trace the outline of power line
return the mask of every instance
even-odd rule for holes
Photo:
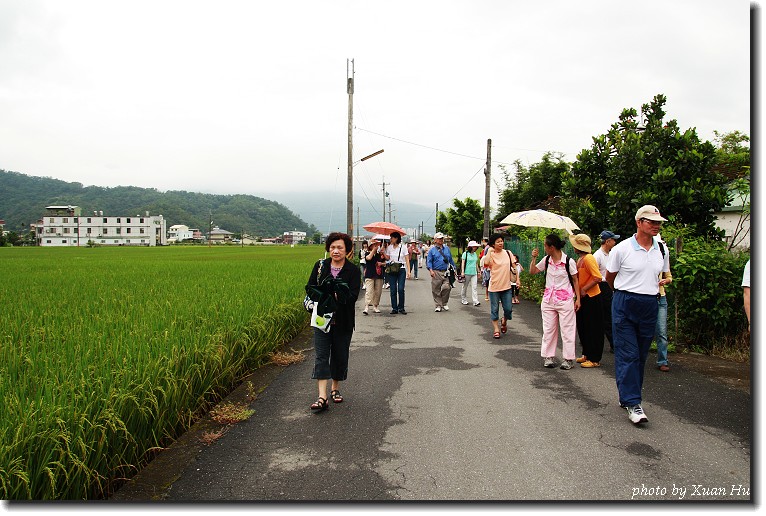
[[[373,134],[412,145],[413,145],[437,151],[473,159],[479,159],[486,162],[486,158],[480,158],[450,151],[429,146],[422,144],[416,143],[401,139],[385,135],[375,132],[371,131],[361,128],[355,126],[355,129]]]

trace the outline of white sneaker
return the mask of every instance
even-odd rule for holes
[[[639,424],[648,422],[648,419],[645,414],[640,404],[630,407],[626,407],[628,414],[628,416],[632,423],[637,425]]]
[[[555,362],[553,357],[545,357],[543,366],[547,368],[555,368],[556,366]]]
[[[376,307],[374,307],[373,312],[376,313],[381,313],[379,309]]]
[[[468,301],[464,300],[460,302],[464,305],[468,305]]]
[[[564,370],[568,370],[572,369],[573,365],[573,361],[565,359],[566,360],[563,360],[560,366],[560,369]]]
[[[439,307],[437,306],[434,311],[435,312],[441,312],[441,307]]]
[[[443,308],[446,311],[450,310],[449,309],[448,305],[444,305]]]
[[[479,302],[475,302],[474,301],[473,306],[480,306],[480,303]]]

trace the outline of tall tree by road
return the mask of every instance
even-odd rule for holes
[[[650,204],[658,206],[663,214],[674,223],[688,227],[694,235],[715,237],[719,235],[714,222],[714,212],[720,210],[727,203],[726,178],[712,167],[716,161],[716,150],[712,143],[700,140],[694,128],[682,131],[676,120],[664,121],[666,97],[658,93],[651,102],[642,106],[640,120],[634,108],[625,108],[606,134],[594,137],[592,147],[582,151],[563,184],[562,196],[566,211],[586,233],[597,234],[606,227],[620,234],[631,235],[635,229],[633,215],[639,205]]]

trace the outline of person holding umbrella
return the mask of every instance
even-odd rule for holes
[[[576,312],[580,307],[580,292],[575,261],[562,252],[564,243],[558,234],[552,233],[545,237],[544,246],[545,258],[535,263],[540,253],[536,247],[532,251],[532,259],[528,272],[533,275],[541,272],[545,273],[546,284],[541,305],[541,310],[543,325],[543,333],[541,345],[541,355],[544,359],[543,367],[555,368],[555,354],[560,327],[562,342],[562,352],[563,360],[559,368],[566,370],[572,369],[575,358]]]
[[[385,261],[381,253],[381,240],[373,239],[370,243],[365,257],[367,265],[365,269],[365,305],[362,313],[368,316],[368,308],[372,305],[374,313],[380,313],[379,304],[382,292],[383,282],[383,266]]]

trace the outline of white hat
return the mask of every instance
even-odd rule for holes
[[[467,247],[476,247],[476,248],[480,247],[480,244],[473,240],[471,240],[467,245]]]
[[[444,234],[442,232],[438,232],[434,234],[433,238],[436,239],[442,239],[444,238]]]
[[[635,220],[639,220],[643,218],[654,221],[665,221],[668,219],[661,217],[659,210],[655,206],[651,205],[643,205],[637,212],[635,216]]]

